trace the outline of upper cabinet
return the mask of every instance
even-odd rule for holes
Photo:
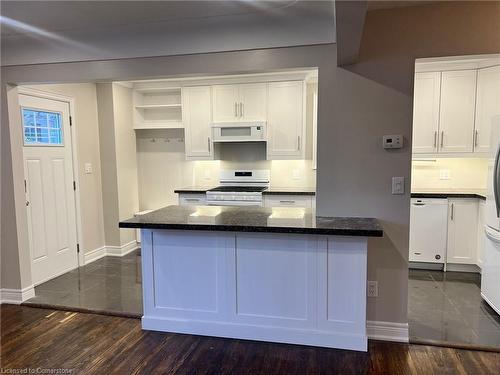
[[[442,72],[441,77],[441,88],[440,111],[439,123],[440,141],[439,146],[440,152],[447,153],[453,153],[472,152],[474,145],[474,126],[475,110],[476,82],[477,70],[464,70],[462,71],[452,71]]]
[[[194,160],[206,160],[213,159],[213,145],[211,137],[211,86],[197,86],[195,87],[185,87],[182,92],[183,120],[185,131],[185,146],[186,158]]]
[[[475,119],[475,151],[485,153],[490,151],[490,141],[491,123],[494,116],[500,115],[500,65],[492,67],[478,69],[477,82],[476,114]]]
[[[268,159],[304,159],[305,131],[305,96],[304,83],[301,81],[291,81],[289,82],[274,82],[268,84],[268,98],[267,131],[268,136],[267,147],[267,155]]]
[[[226,85],[215,85],[212,87],[213,91],[213,122],[228,122],[251,121],[266,121],[267,105],[267,83],[250,83],[248,84]]]
[[[181,87],[166,87],[156,88],[138,88],[134,90],[134,106],[133,111],[134,129],[163,129],[182,128],[182,110]]]
[[[438,151],[439,114],[440,89],[441,85],[441,72],[428,72],[424,73],[415,73],[414,94],[413,125],[413,153],[434,153]]]
[[[484,155],[489,152],[490,144],[490,135],[492,118],[496,115],[500,115],[500,66],[486,68],[435,72],[415,73],[413,121],[413,153],[432,155],[441,154],[466,156],[471,154]]]

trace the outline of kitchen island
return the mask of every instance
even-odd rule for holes
[[[141,228],[142,273],[144,314],[142,321],[143,329],[170,332],[310,345],[367,351],[366,323],[366,278],[368,237],[381,237],[383,232],[377,220],[369,218],[316,217],[314,211],[302,208],[272,208],[225,206],[170,206],[120,223],[120,228]]]

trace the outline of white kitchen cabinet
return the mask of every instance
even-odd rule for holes
[[[446,258],[448,215],[448,199],[419,199],[415,198],[411,200],[410,219],[410,242],[409,261],[416,262],[439,263],[444,263]]]
[[[448,199],[448,235],[447,258],[447,263],[472,264],[476,264],[478,217],[478,203],[477,199]]]
[[[472,152],[474,143],[475,97],[476,99],[476,82],[477,70],[461,70],[459,71],[446,71],[441,73],[441,88],[440,105],[439,128],[439,153],[453,153]]]
[[[490,135],[492,118],[497,115],[500,115],[500,66],[478,69],[477,82],[476,115],[475,118],[474,151],[481,153],[488,153],[490,146]]]
[[[211,86],[197,86],[195,87],[187,87],[183,88],[182,96],[183,104],[183,119],[185,130],[185,146],[186,158],[189,160],[206,160],[213,159],[213,145],[211,137]]]
[[[305,131],[305,98],[304,85],[302,81],[291,81],[289,82],[277,82],[269,83],[268,88],[268,106],[267,131],[268,135],[267,148],[267,156],[268,160],[277,159],[304,159]]]
[[[316,198],[313,196],[300,195],[296,195],[290,194],[292,195],[264,195],[264,207],[294,207],[313,208],[313,202]]]
[[[413,153],[436,153],[438,149],[439,113],[440,96],[441,76],[441,72],[415,73],[414,92],[413,125]]]
[[[205,205],[206,203],[206,194],[204,193],[179,193],[179,205]]]
[[[486,205],[486,200],[479,200],[478,204],[477,237],[477,246],[476,263],[481,269],[483,264],[483,258],[485,242],[486,238],[484,233]]]
[[[267,112],[267,83],[248,83],[250,84],[226,85],[213,85],[213,122],[228,122],[251,121],[265,121]]]

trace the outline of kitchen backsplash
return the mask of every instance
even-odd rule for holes
[[[442,189],[465,190],[469,189],[474,190],[486,188],[487,181],[488,159],[476,158],[438,158],[436,159],[417,159],[412,161],[412,191],[423,190]]]

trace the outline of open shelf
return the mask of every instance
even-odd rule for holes
[[[150,104],[136,105],[135,108],[140,109],[153,109],[172,108],[179,108],[182,106],[179,102],[178,104]]]
[[[180,129],[184,128],[183,123],[180,121],[166,121],[160,122],[162,121],[154,122],[146,122],[148,121],[144,122],[134,123],[134,130],[151,129]]]

